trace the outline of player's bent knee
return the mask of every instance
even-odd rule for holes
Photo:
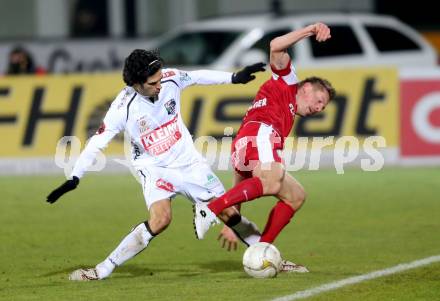
[[[302,206],[305,201],[307,197],[307,193],[305,192],[304,188],[300,187],[296,189],[294,195],[293,193],[293,198],[292,202],[293,208],[297,210],[298,209]]]
[[[155,216],[154,218],[150,218],[149,222],[150,226],[154,232],[160,232],[167,228],[168,226],[171,222],[171,215],[169,214],[163,214],[159,216]]]
[[[163,216],[162,216],[160,220],[162,226],[163,225],[165,227],[169,225],[171,222],[171,215],[167,214]]]
[[[303,198],[302,202],[304,203],[308,196],[306,191],[303,189],[303,195],[302,200]]]
[[[264,195],[276,195],[280,192],[281,188],[281,182],[279,181],[267,181],[263,183],[263,191]]]
[[[307,194],[304,189],[302,189],[298,197],[298,201],[302,204],[304,203],[307,197]]]

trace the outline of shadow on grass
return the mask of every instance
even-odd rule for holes
[[[142,265],[125,265],[127,266],[122,266],[118,268],[114,271],[113,275],[124,274],[130,274],[128,275],[120,276],[117,278],[130,278],[134,277],[147,276],[147,275],[152,276],[155,272],[166,271],[168,270],[160,270],[155,269],[153,270]],[[60,270],[56,270],[45,274],[40,275],[39,277],[49,277],[59,275],[66,275],[66,278],[72,272],[77,269],[84,268],[90,268],[96,266],[91,264],[92,265],[77,265],[65,268]]]
[[[174,264],[162,265],[152,264],[148,265],[130,264],[124,265],[116,269],[112,275],[112,277],[119,279],[153,276],[156,274],[165,273],[174,274],[179,277],[194,277],[202,275],[214,273],[237,272],[242,271],[242,264],[238,261],[225,261],[214,261],[201,263],[187,264]],[[40,277],[49,277],[59,275],[66,275],[66,279],[71,272],[80,268],[93,267],[93,265],[76,265],[70,267],[40,275]]]
[[[170,264],[165,266],[153,264],[146,267],[143,265],[130,265],[122,266],[116,270],[114,274],[119,278],[124,278],[152,276],[161,273],[167,273],[174,274],[179,277],[197,277],[197,276],[215,273],[234,272],[243,270],[240,262],[236,261],[211,261],[211,262],[188,264]]]
[[[222,260],[220,261],[216,261],[206,262],[198,265],[200,268],[206,270],[211,273],[216,273],[231,272],[242,271],[243,267],[241,262],[232,260]]]
[[[83,266],[81,265],[78,265],[74,266],[66,268],[59,270],[54,271],[44,274],[38,276],[41,277],[49,277],[57,275],[66,274],[68,275],[69,274],[75,270],[80,268],[84,268],[88,266],[87,265]],[[90,265],[89,267],[93,266],[94,265]]]

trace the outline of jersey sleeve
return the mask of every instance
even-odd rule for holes
[[[120,132],[125,128],[126,118],[126,104],[120,102],[117,98],[112,104],[105,117],[100,127],[97,131],[94,136],[92,136],[76,162],[73,170],[71,176],[75,176],[81,178],[94,162],[99,152],[105,149],[114,136]]]
[[[280,78],[289,85],[294,85],[298,83],[299,81],[298,76],[297,78],[296,70],[293,65],[291,61],[289,59],[289,62],[286,67],[286,68],[279,70],[274,67],[276,66],[271,65],[272,75],[273,79],[277,80]]]
[[[230,72],[219,71],[209,70],[205,70],[187,71],[177,70],[178,76],[179,86],[183,89],[189,86],[194,85],[207,85],[226,84],[230,84],[232,79],[232,73]]]

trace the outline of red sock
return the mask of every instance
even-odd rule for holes
[[[288,224],[295,213],[295,210],[289,205],[282,201],[278,201],[271,211],[267,222],[264,230],[260,239],[260,242],[274,243],[273,242],[276,238],[284,227]]]
[[[261,181],[258,177],[253,177],[242,181],[228,191],[223,195],[217,199],[209,203],[208,206],[217,216],[224,209],[243,202],[250,201],[263,195],[263,189]]]

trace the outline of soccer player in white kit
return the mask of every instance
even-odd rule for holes
[[[150,215],[149,220],[136,225],[108,257],[94,268],[80,269],[73,271],[68,278],[72,280],[98,280],[108,277],[114,269],[146,248],[151,240],[171,223],[171,199],[178,194],[184,195],[194,203],[205,202],[222,195],[225,191],[223,185],[200,154],[196,151],[190,134],[182,119],[180,107],[181,103],[181,91],[186,87],[197,84],[203,85],[239,83],[245,84],[255,78],[253,73],[265,70],[262,63],[249,66],[236,73],[202,70],[188,72],[175,69],[163,69],[162,60],[157,52],[136,49],[126,58],[122,77],[127,86],[120,92],[111,105],[101,126],[82,152],[71,174],[71,178],[48,195],[47,202],[53,203],[65,193],[76,188],[80,179],[91,165],[99,152],[105,148],[115,135],[124,130],[131,140],[132,152],[132,164],[140,178],[144,196]],[[254,224],[243,218],[227,223],[247,245],[258,242],[260,234]],[[229,208],[224,214],[228,216],[237,216],[235,209]]]

